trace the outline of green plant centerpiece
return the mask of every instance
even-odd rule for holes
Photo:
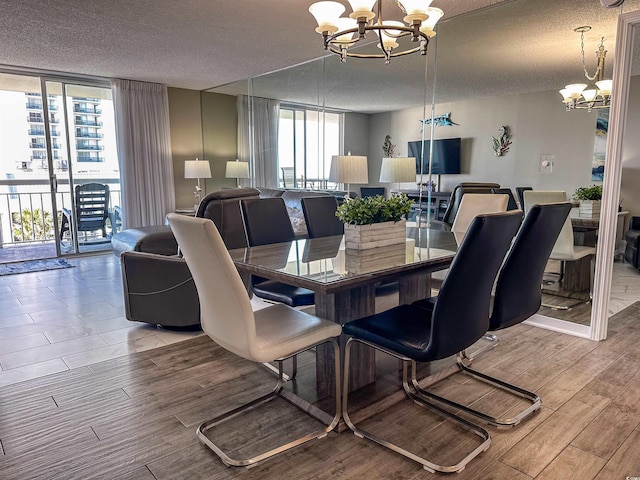
[[[576,189],[573,196],[575,200],[584,201],[596,201],[602,199],[602,185],[593,185],[580,187]]]
[[[579,217],[586,218],[597,218],[600,214],[602,194],[602,185],[585,186],[577,188],[572,197],[580,202],[579,209]]]
[[[345,223],[345,249],[358,249],[358,250],[406,243],[406,221],[404,217],[411,211],[412,201],[404,194],[398,194],[386,199],[382,196],[367,197],[351,199],[347,199],[336,211],[336,216]]]
[[[412,201],[404,194],[394,195],[387,199],[380,195],[370,197],[354,198],[346,199],[337,209],[336,216],[346,224],[359,225],[365,225],[392,221],[393,222],[398,222],[410,212]]]

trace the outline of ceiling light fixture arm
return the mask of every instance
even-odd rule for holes
[[[592,75],[589,74],[586,66],[584,46],[584,32],[588,31],[592,28],[588,26],[575,28],[575,31],[581,33],[581,53],[583,70],[586,78],[591,81],[597,80],[599,81],[604,79],[605,60],[607,51],[605,50],[604,43],[605,38],[601,37],[600,44],[597,51],[595,52],[597,61],[597,67],[595,73]]]
[[[578,109],[584,109],[591,111],[594,109],[608,109],[610,105],[612,86],[612,81],[604,79],[606,51],[604,45],[604,37],[601,37],[600,44],[596,53],[597,63],[597,67],[594,75],[590,75],[586,67],[584,48],[584,33],[591,30],[591,26],[582,26],[573,30],[581,35],[581,48],[582,64],[585,77],[591,81],[597,80],[595,89],[587,89],[587,84],[581,83],[571,84],[560,90],[567,111]]]

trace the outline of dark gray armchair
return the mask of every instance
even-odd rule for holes
[[[189,269],[184,259],[179,257],[132,251],[121,253],[121,262],[125,312],[127,320],[149,323],[171,328],[199,327],[200,323],[200,307],[197,291]]]
[[[638,253],[638,245],[640,237],[640,217],[636,216],[633,216],[630,221],[629,229],[625,234],[626,245],[625,250],[625,255],[624,257],[625,261],[635,267],[636,269],[640,270],[640,259]]]
[[[118,234],[114,242],[114,251],[118,250],[121,260],[126,319],[175,328],[198,327],[200,323],[200,306],[197,291],[186,262],[175,254],[177,250],[177,243],[169,227],[160,226],[126,230]],[[239,204],[240,198],[258,198],[259,190],[249,188],[223,190],[209,194],[200,203],[196,216],[211,219],[218,229],[228,249],[247,246]],[[157,246],[166,244],[167,248],[161,249]]]

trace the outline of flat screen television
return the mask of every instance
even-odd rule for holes
[[[433,153],[432,174],[436,175],[449,174],[461,174],[461,138],[450,138],[448,139],[434,139],[433,144]],[[428,174],[429,168],[428,161],[429,157],[430,141],[425,139],[424,143],[425,161],[423,166],[422,161],[422,141],[414,141],[408,142],[408,157],[416,157],[416,174],[423,173]]]

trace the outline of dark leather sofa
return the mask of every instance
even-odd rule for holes
[[[638,245],[640,237],[640,217],[636,216],[633,216],[630,221],[629,229],[625,234],[626,245],[624,258],[626,263],[629,263],[637,269],[640,270],[640,259],[638,253]]]
[[[177,256],[177,243],[169,227],[164,225],[124,230],[113,237],[112,244],[114,254],[120,256],[122,270],[125,313],[128,320],[155,324],[170,328],[192,328],[200,324],[200,312],[197,291],[189,270],[183,259]],[[246,198],[283,197],[297,237],[304,238],[307,233],[301,206],[301,199],[310,196],[328,195],[329,193],[316,191],[269,189],[240,188],[223,190],[206,195],[199,205],[196,216],[211,219],[217,227],[228,249],[241,248],[247,245],[238,201]],[[345,192],[331,192],[339,196]]]

